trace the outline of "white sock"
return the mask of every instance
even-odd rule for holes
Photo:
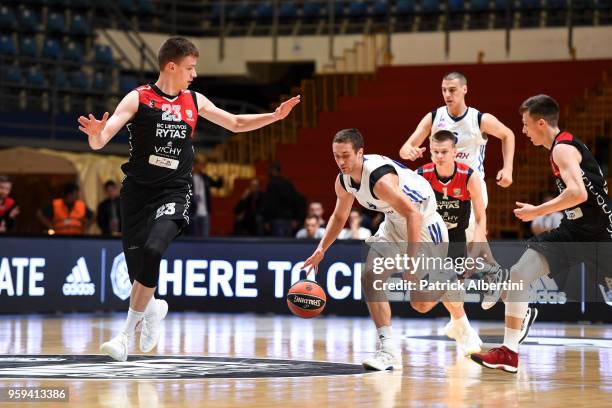
[[[453,325],[457,325],[460,327],[461,327],[466,330],[470,328],[470,324],[466,314],[464,314],[461,318],[457,319],[451,318]]]
[[[518,348],[520,337],[521,331],[518,329],[513,329],[505,326],[504,341],[503,345],[509,349],[513,351],[518,353]]]
[[[144,311],[144,314],[148,315],[156,311],[156,304],[154,296],[152,296]]]
[[[378,328],[377,329],[377,333],[379,340],[381,343],[381,348],[386,351],[396,352],[397,348],[393,340],[392,335],[392,326],[383,326]]]
[[[125,335],[131,336],[134,334],[137,323],[143,318],[144,312],[139,312],[134,310],[130,308],[125,322],[122,331]]]

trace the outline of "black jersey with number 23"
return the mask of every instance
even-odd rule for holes
[[[187,90],[183,90],[177,95],[173,96],[165,94],[154,83],[135,88],[139,95],[139,102],[138,111],[127,126],[129,132],[130,152],[129,161],[121,166],[128,180],[143,186],[155,188],[168,188],[185,186],[192,183],[192,169],[194,152],[192,140],[198,117],[198,111],[196,94]]]

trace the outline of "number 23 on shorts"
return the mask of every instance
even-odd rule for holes
[[[171,215],[175,214],[175,203],[168,203],[163,205],[157,209],[156,216],[155,218],[157,219],[164,215]]]

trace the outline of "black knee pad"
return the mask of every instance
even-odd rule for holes
[[[130,249],[124,249],[125,260],[127,265],[128,273],[132,285],[135,279],[142,273],[143,267],[143,252],[142,248]]]
[[[160,249],[154,245],[146,245],[143,249],[142,255],[143,263],[143,267],[140,273],[136,276],[136,280],[144,286],[151,288],[157,287],[159,276],[159,269],[162,256],[162,253]]]
[[[151,229],[147,240],[142,249],[141,256],[142,267],[136,276],[136,280],[146,287],[152,288],[156,287],[158,283],[160,262],[163,254],[180,229],[180,224],[174,220],[168,219],[163,219],[155,223]]]

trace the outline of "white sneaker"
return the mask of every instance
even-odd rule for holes
[[[488,290],[483,293],[483,300],[481,304],[482,309],[487,310],[493,307],[497,303],[501,296],[502,291],[499,284],[506,281],[508,279],[509,271],[498,265],[492,265],[486,264],[484,269],[482,278],[484,282],[497,284],[498,288],[494,290]]]
[[[386,351],[381,349],[376,352],[375,356],[365,359],[361,364],[367,369],[382,371],[398,369],[402,369],[402,360],[400,352],[395,352]]]
[[[114,359],[123,362],[127,360],[128,355],[129,337],[125,333],[121,332],[116,336],[109,341],[104,343],[100,347],[100,351],[103,353],[108,355]]]
[[[160,334],[160,322],[166,317],[168,310],[168,305],[166,301],[161,299],[155,299],[155,306],[156,306],[152,312],[143,316],[141,327],[140,343],[140,350],[143,352],[149,352],[157,345]]]
[[[456,341],[458,349],[460,349],[466,356],[471,354],[480,352],[483,343],[476,331],[472,327],[464,328],[457,324],[453,324],[452,319],[446,326],[444,331],[446,336]]]
[[[454,324],[452,318],[446,325],[444,329],[444,334],[448,337],[454,340],[457,336],[457,330]]]
[[[462,334],[456,341],[458,346],[463,352],[464,356],[468,356],[471,354],[481,352],[483,343],[478,334],[472,327],[471,327]]]

